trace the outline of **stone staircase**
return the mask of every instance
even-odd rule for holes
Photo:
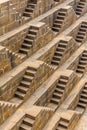
[[[49,65],[51,64],[44,63],[44,65],[50,69],[50,72],[54,72],[55,70],[55,66]]]
[[[20,64],[23,59],[22,60],[23,57],[17,53],[15,52],[10,51],[12,50],[7,49],[5,50],[9,53],[8,54],[11,61],[11,64],[12,68],[19,64]]]
[[[81,57],[80,56],[79,62],[77,66],[76,73],[78,74],[82,74],[80,75],[84,74],[85,70],[86,72],[85,68],[86,70],[87,60],[87,50],[84,50]]]
[[[82,112],[86,109],[87,105],[87,83],[85,83],[84,89],[83,87],[81,94],[80,92],[80,97],[77,105],[76,108],[77,111],[82,111]]]
[[[69,120],[62,118],[61,118],[56,129],[57,130],[68,130],[69,122]]]
[[[17,107],[18,106],[14,104],[9,102],[4,101],[0,101],[0,123],[2,123],[11,115],[16,111]],[[2,117],[4,118],[1,118]]]
[[[77,120],[78,122],[79,115],[76,113],[71,113],[71,115],[68,115],[68,113],[66,114],[62,116],[61,116],[56,129],[54,130],[73,130],[73,129],[75,126],[74,125]],[[67,117],[70,116],[69,118]],[[69,112],[69,114],[70,114],[70,113]]]
[[[62,40],[58,43],[58,47],[57,47],[51,62],[51,64],[55,66],[59,66],[60,63],[62,58],[63,57],[67,47],[68,43],[67,41]]]
[[[51,118],[53,114],[53,110],[49,108],[43,107],[36,107],[36,105],[34,109],[32,108],[30,108],[30,113],[28,110],[28,114],[27,112],[23,118],[22,117],[22,122],[20,123],[19,130],[37,130],[35,129],[42,130],[44,126],[45,124],[46,126],[47,121]],[[38,128],[36,127],[39,126]]]
[[[37,69],[33,67],[28,67],[26,71],[25,70],[25,74],[22,79],[22,80],[17,88],[16,92],[15,93],[15,97],[20,98],[18,99],[24,100],[24,98],[25,98],[27,93],[30,89],[30,86],[32,82],[35,77],[35,75],[37,71]]]
[[[52,29],[52,30],[56,32],[60,32],[61,28],[62,29],[65,19],[66,19],[67,9],[60,9],[57,15],[56,21],[55,19]]]
[[[14,104],[9,102],[4,101],[0,101],[0,107],[4,109],[6,108],[6,110],[11,109],[13,109],[13,111],[18,107]]]
[[[37,4],[36,3],[36,2],[31,1],[33,2],[28,1],[27,6],[25,9],[24,14],[23,12],[23,16],[25,16],[29,18],[32,18],[32,16],[35,10]]]
[[[68,77],[64,76],[61,76],[54,91],[52,97],[50,101],[50,103],[54,104],[58,106],[61,100],[61,99],[63,96],[66,86],[68,82]]]
[[[82,22],[77,34],[75,39],[77,43],[78,42],[83,43],[85,39],[87,36],[86,37],[87,33],[87,22]]]
[[[86,4],[87,0],[80,0],[78,4],[77,5],[75,12],[77,16],[81,16],[81,14],[82,14]],[[86,6],[86,8],[87,8],[87,7]]]
[[[29,29],[28,33],[24,40],[23,45],[22,43],[20,50],[19,48],[19,53],[24,54],[28,55],[26,54],[28,54],[30,49],[33,48],[33,44],[35,39],[37,36],[38,31],[38,27],[33,26],[32,25]]]
[[[35,117],[28,114],[26,114],[19,128],[19,130],[32,130],[32,128],[35,122]]]

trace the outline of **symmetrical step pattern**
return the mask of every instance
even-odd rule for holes
[[[18,99],[24,100],[25,97],[27,92],[30,90],[30,86],[32,82],[35,77],[35,75],[37,71],[38,70],[33,67],[28,67],[26,71],[25,70],[25,74],[22,79],[22,80],[17,88],[16,92],[15,93],[15,97],[20,98]]]
[[[26,115],[23,120],[19,128],[19,130],[32,130],[32,128],[35,122],[35,117],[34,117],[30,115],[26,114]]]
[[[87,50],[84,50],[81,57],[80,56],[79,62],[77,66],[76,73],[80,74],[84,74],[87,64]]]
[[[57,47],[51,62],[52,65],[59,66],[60,63],[64,54],[64,53],[66,50],[68,43],[67,41],[62,40],[58,43],[58,47]]]
[[[68,130],[69,122],[69,120],[62,118],[61,118],[56,129],[57,130]]]
[[[9,102],[1,101],[0,102],[0,107],[10,109],[14,109],[15,110],[17,106],[14,104]]]
[[[87,36],[86,37],[87,33],[87,22],[82,22],[81,26],[80,27],[76,36],[76,40],[75,38],[76,42],[77,42],[80,43],[78,42],[82,43],[83,43],[83,42]]]
[[[6,50],[8,53],[9,57],[11,61],[11,64],[12,68],[19,64],[21,61],[21,55],[20,55],[16,53],[11,51],[12,50],[7,49]]]
[[[32,15],[35,10],[37,4],[36,3],[32,1],[32,3],[29,2],[31,1],[28,1],[27,6],[25,9],[24,14],[23,12],[23,16],[25,16],[29,18],[32,18]]]
[[[59,104],[64,93],[64,91],[68,82],[68,77],[64,76],[61,76],[54,91],[51,99],[50,102],[56,105],[58,105]]]
[[[87,83],[85,83],[85,85],[81,93],[80,94],[79,102],[78,103],[76,108],[78,111],[79,107],[81,109],[83,109],[83,111],[86,109],[87,105]]]
[[[33,26],[32,25],[29,29],[28,33],[24,40],[23,45],[22,43],[20,50],[19,48],[19,53],[24,54],[26,54],[27,55],[29,51],[33,46],[34,41],[37,36],[38,30],[38,28]]]
[[[85,5],[87,1],[87,0],[80,0],[79,3],[78,3],[75,11],[77,16],[80,16],[82,13],[85,7]]]
[[[6,101],[0,101],[0,120],[2,116],[3,117],[0,123],[2,123],[11,115],[16,111],[17,107],[18,106],[14,104]]]
[[[60,31],[63,26],[65,19],[66,19],[67,9],[60,9],[57,15],[56,21],[55,19],[52,29],[52,30],[56,32],[60,32]]]

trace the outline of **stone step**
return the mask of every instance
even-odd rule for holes
[[[28,12],[26,10],[23,14],[23,16],[30,17],[31,17],[32,12]]]
[[[85,32],[86,34],[86,28],[80,27],[79,31],[81,32]]]
[[[58,93],[59,92],[54,92],[53,95],[54,98],[58,98],[59,100],[62,96],[62,94]]]
[[[34,77],[36,73],[36,71],[30,70],[26,70],[25,74],[30,76]]]
[[[80,107],[84,109],[86,108],[86,104],[85,104],[81,102],[80,101],[77,105],[77,107]]]
[[[65,78],[60,78],[59,81],[59,83],[66,85],[68,81],[69,80],[63,79]]]
[[[87,99],[87,94],[83,93],[80,94],[81,98],[83,98]]]
[[[33,41],[32,39],[26,38],[24,39],[24,43],[28,43],[32,45]]]
[[[79,64],[84,65],[86,65],[86,61],[80,59]]]
[[[36,120],[30,119],[32,118],[25,117],[23,121],[23,123],[27,125],[32,127],[35,121]]]
[[[0,105],[2,108],[2,106],[6,108],[7,107],[16,109],[14,108],[18,107],[13,103],[5,101],[0,101]]]
[[[60,23],[62,27],[63,21],[64,20],[56,19],[54,23],[58,23],[60,26]]]
[[[85,60],[83,61],[87,62],[87,56],[83,54],[81,58],[81,60]]]
[[[85,65],[80,64],[79,63],[78,68],[83,69],[85,69]]]
[[[56,50],[60,52],[60,51],[63,52],[65,51],[65,48],[61,47],[58,46]]]
[[[25,11],[32,12],[34,11],[34,8],[32,8],[26,7]]]
[[[22,48],[22,46],[19,50],[19,53],[26,54],[28,54],[29,50],[30,49]]]
[[[85,70],[84,68],[78,68],[77,66],[76,72],[79,73],[83,74]]]
[[[27,70],[31,70],[33,72],[37,72],[37,68],[30,66],[28,66]]]
[[[68,129],[61,127],[63,126],[58,126],[56,130],[66,130]]]
[[[27,38],[34,40],[36,36],[35,34],[27,34]]]
[[[61,28],[61,24],[59,23],[55,23],[54,22],[53,27],[56,27]]]
[[[23,86],[18,86],[17,89],[19,91],[25,94],[26,94],[26,93],[28,90],[28,88]]]
[[[60,61],[52,59],[51,64],[54,65],[59,65]]]
[[[59,32],[60,28],[56,27],[52,27],[52,30],[58,32]]]
[[[86,24],[82,24],[81,27],[85,29],[86,31],[87,29],[87,25]]]
[[[23,100],[25,96],[25,94],[19,91],[16,91],[15,94],[15,96]]]
[[[54,98],[52,97],[50,102],[58,105],[58,104],[60,100],[61,99]]]
[[[78,42],[82,43],[82,39],[77,38],[75,39],[77,43]]]
[[[24,87],[28,87],[28,89],[31,83],[28,81],[22,80],[20,83],[20,85],[23,85]]]
[[[34,46],[33,45],[25,43],[23,43],[22,46],[22,48],[30,49]]]
[[[36,4],[30,3],[28,3],[28,7],[35,8]]]
[[[87,104],[87,99],[86,99],[82,97],[81,96],[79,102],[82,102]]]
[[[87,89],[83,89],[83,91],[82,92],[86,94],[87,94]]]
[[[19,126],[19,130],[32,130],[32,127],[24,124],[21,124],[20,128]]]
[[[58,12],[58,15],[65,16],[66,16],[66,12]]]
[[[26,81],[30,81],[31,82],[32,81],[34,77],[33,76],[25,75],[24,74],[23,79]]]
[[[76,12],[80,12],[81,14],[82,10],[82,9],[77,8],[76,11]]]
[[[77,4],[80,4],[85,5],[85,2],[87,1],[83,1],[79,0],[81,1]]]
[[[61,60],[61,56],[57,56],[55,55],[54,54],[53,59],[56,60],[60,61]]]
[[[58,46],[61,47],[66,48],[67,46],[67,42],[63,43],[65,42],[62,41],[58,43]]]
[[[62,126],[64,128],[68,128],[69,122],[66,122],[62,120],[59,121],[59,126]]]
[[[59,15],[57,17],[58,21],[60,18],[60,20],[64,20],[65,18],[65,16]]]
[[[63,52],[60,52],[56,50],[55,55],[59,56],[63,56]]]
[[[64,90],[59,88],[60,87],[56,87],[55,90],[55,92],[59,92],[57,93],[63,94]]]
[[[29,32],[30,34],[37,35],[38,31],[39,30],[30,29]]]
[[[65,84],[58,83],[57,88],[63,89],[64,90],[66,86]]]
[[[76,39],[80,38],[78,39],[83,39],[84,37],[83,36],[78,34],[76,37]]]
[[[27,117],[33,120],[36,120],[36,116],[31,115],[27,114],[26,113],[26,117]]]
[[[85,36],[85,32],[82,32],[78,31],[78,35],[80,35]]]

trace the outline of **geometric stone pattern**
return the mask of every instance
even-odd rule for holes
[[[86,117],[87,109],[87,0],[1,0],[0,3],[0,130],[79,130],[86,130],[87,126],[87,115]]]

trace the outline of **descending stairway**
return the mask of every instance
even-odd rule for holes
[[[75,11],[77,16],[80,16],[82,13],[85,7],[85,5],[87,1],[87,0],[80,0],[79,3],[78,3]],[[87,8],[87,7],[86,6],[86,8]]]
[[[32,130],[32,128],[35,122],[35,117],[34,117],[30,115],[26,114],[26,115],[23,120],[19,128],[19,130]]]
[[[12,50],[7,49],[6,50],[8,53],[9,57],[11,61],[11,66],[14,67],[20,63],[22,59],[21,55],[20,55],[16,53],[11,51]]]
[[[62,40],[58,43],[58,47],[57,47],[51,62],[52,65],[57,66],[59,65],[64,54],[66,50],[68,43],[67,41]]]
[[[86,83],[81,93],[80,94],[79,102],[78,103],[76,107],[76,110],[82,109],[84,111],[86,109],[87,105],[87,83]]]
[[[26,8],[25,9],[24,14],[23,12],[23,16],[25,16],[31,18],[32,18],[32,15],[35,10],[37,4],[36,3],[32,1],[32,2],[29,1]]]
[[[37,71],[37,69],[33,67],[28,67],[26,71],[25,70],[25,74],[22,79],[22,80],[17,88],[16,92],[15,93],[15,97],[19,98],[20,99],[24,100],[25,97],[27,92],[30,90],[30,86],[32,82],[35,77],[35,75]]]
[[[38,28],[34,26],[31,26],[29,29],[28,33],[24,40],[23,45],[22,43],[20,50],[19,48],[19,53],[24,54],[26,54],[27,55],[29,51],[33,46],[34,41],[37,36],[38,30]]]
[[[60,32],[60,31],[62,28],[66,18],[67,10],[68,9],[60,9],[57,15],[56,21],[55,19],[52,29],[52,30],[56,32]]]
[[[68,130],[69,122],[69,120],[62,118],[61,118],[56,129],[57,130]]]
[[[87,34],[87,22],[82,22],[81,26],[80,27],[76,36],[76,39],[74,39],[78,42],[83,43],[83,41],[84,41]]]
[[[56,105],[58,105],[60,103],[61,99],[63,96],[66,86],[68,82],[68,77],[64,76],[61,76],[54,91],[51,99],[50,102]]]
[[[16,110],[15,109],[18,107],[14,104],[6,101],[0,101],[0,108],[1,106],[4,110],[4,108]]]
[[[16,111],[17,108],[17,104],[16,106],[14,103],[12,103],[5,101],[0,101],[0,116],[3,117],[2,122],[4,121],[11,115]]]
[[[79,62],[77,66],[76,73],[80,74],[84,74],[87,63],[87,50],[84,50],[81,57],[80,56]]]

